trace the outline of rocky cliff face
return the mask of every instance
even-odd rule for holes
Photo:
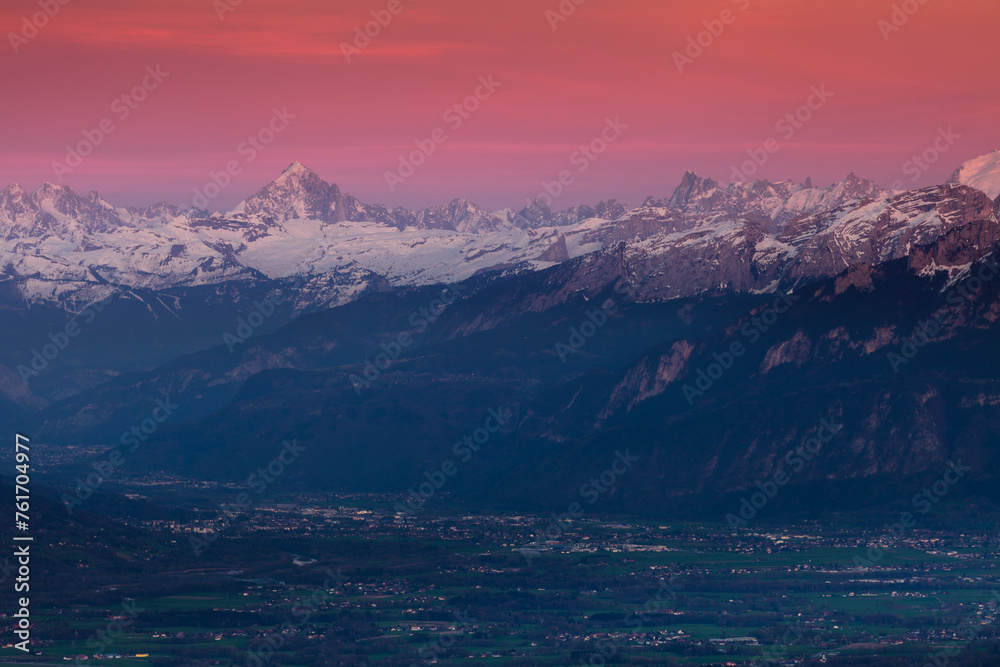
[[[169,394],[191,408],[132,459],[138,469],[170,469],[228,479],[243,471],[231,462],[265,460],[278,434],[294,431],[316,454],[316,465],[294,483],[353,491],[389,491],[420,474],[441,446],[500,402],[518,404],[516,423],[496,436],[448,492],[465,501],[485,500],[513,507],[563,507],[607,453],[626,447],[643,462],[605,509],[664,516],[683,510],[719,520],[739,506],[739,498],[782,469],[792,480],[773,507],[843,509],[906,498],[958,458],[972,468],[970,491],[996,484],[1000,435],[1000,275],[988,280],[956,302],[955,293],[994,258],[988,257],[958,272],[918,270],[908,257],[873,267],[861,263],[832,278],[812,283],[791,295],[718,295],[665,303],[622,303],[588,336],[583,325],[604,302],[579,291],[568,300],[517,313],[508,308],[505,322],[483,327],[481,321],[492,317],[484,304],[516,304],[543,284],[554,287],[564,275],[559,267],[494,283],[462,297],[385,373],[359,389],[351,377],[362,377],[366,363],[431,293],[369,295],[345,308],[308,317],[230,353],[224,349],[202,352],[150,373],[121,378],[91,394],[46,409],[38,433],[47,438],[101,439],[105,428],[142,417],[136,398]],[[966,225],[913,252],[923,258],[947,256],[965,242]],[[837,431],[813,458],[796,454],[825,422]],[[943,323],[933,334],[918,335],[935,312]],[[95,402],[111,411],[103,417],[92,410]],[[855,498],[856,487],[878,495]]]
[[[990,153],[968,161],[955,171],[948,182],[952,184],[960,184],[974,188],[984,193],[987,197],[996,200],[1000,197],[1000,150],[996,150]]]
[[[244,202],[236,211],[250,217],[261,217],[283,222],[293,219],[314,220],[324,222],[330,222],[347,219],[340,190],[336,185],[328,184],[317,175],[299,163],[294,163],[285,170],[278,179],[263,188]]]
[[[0,238],[9,241],[30,237],[47,236],[84,243],[90,235],[111,233],[126,232],[129,225],[121,220],[111,205],[103,201],[95,191],[85,196],[78,195],[69,188],[47,183],[32,193],[28,193],[16,183],[11,183],[0,194]]]
[[[785,289],[835,275],[854,264],[864,263],[872,266],[908,256],[912,250],[965,227],[968,237],[979,235],[985,249],[997,224],[996,207],[982,192],[963,186],[944,185],[896,195],[884,194],[877,198],[853,199],[834,208],[793,218],[773,233],[766,231],[775,224],[772,218],[748,214],[735,221],[725,216],[712,224],[682,216],[671,210],[646,209],[643,214],[619,221],[617,230],[606,238],[625,242],[622,258],[628,273],[645,273],[636,289],[639,300],[654,300],[723,291],[754,292]],[[975,254],[974,245],[968,253]]]
[[[419,212],[414,216],[413,225],[417,227],[428,229],[439,229],[464,233],[497,232],[513,228],[511,223],[482,209],[469,201],[462,199],[456,199],[446,206],[430,208]]]
[[[793,478],[783,504],[786,511],[812,507],[821,499],[826,511],[894,501],[942,473],[949,461],[961,460],[975,471],[965,492],[978,493],[996,482],[1000,428],[1000,356],[994,343],[1000,324],[1000,279],[995,264],[1000,246],[991,245],[986,256],[957,273],[944,270],[913,273],[913,262],[904,258],[874,269],[863,264],[800,291],[786,310],[770,297],[717,333],[665,341],[611,376],[584,376],[556,392],[544,414],[535,412],[519,437],[560,443],[575,433],[575,448],[548,456],[533,478],[537,493],[545,495],[541,479],[565,477],[573,459],[585,460],[610,447],[628,444],[644,462],[643,470],[624,488],[620,508],[660,507],[665,515],[682,508],[711,505],[719,518],[739,507],[739,495],[756,491],[755,482],[771,479],[780,469]],[[926,268],[926,259],[961,253],[968,247],[967,226],[913,253]],[[812,462],[795,454],[825,419],[840,426],[837,434]],[[861,499],[839,496],[861,480],[872,495]],[[581,422],[592,426],[586,439],[578,436]],[[935,313],[942,325],[928,327]]]

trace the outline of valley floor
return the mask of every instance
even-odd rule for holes
[[[113,549],[93,550],[93,532],[68,528],[38,546],[31,657],[4,645],[1,658],[53,664],[88,657],[86,664],[157,665],[456,665],[460,664],[561,665],[926,664],[999,665],[1000,551],[995,530],[921,529],[894,536],[879,522],[842,519],[842,525],[748,526],[735,532],[723,525],[621,522],[613,517],[587,515],[568,522],[549,516],[467,513],[426,508],[409,514],[397,511],[399,497],[307,495],[268,498],[241,510],[230,502],[229,488],[190,489],[188,510],[115,522],[126,538],[99,538]],[[220,507],[232,516],[220,523]]]

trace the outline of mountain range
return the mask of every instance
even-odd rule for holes
[[[0,420],[52,445],[121,446],[122,433],[147,418],[158,399],[178,405],[171,417],[129,460],[131,470],[239,480],[248,464],[271,459],[275,444],[294,437],[314,453],[312,464],[290,472],[283,482],[294,488],[402,492],[450,457],[453,444],[478,427],[489,412],[508,405],[515,415],[466,466],[445,494],[462,502],[564,507],[583,479],[605,467],[604,455],[626,446],[645,463],[605,501],[610,509],[661,514],[693,506],[723,509],[782,464],[783,456],[827,418],[843,425],[815,467],[804,467],[786,498],[833,497],[862,481],[889,498],[960,456],[976,468],[967,490],[988,493],[1000,455],[1000,403],[995,346],[1000,307],[996,280],[982,280],[1000,244],[1000,151],[965,162],[946,183],[910,191],[888,191],[852,174],[831,186],[760,181],[725,185],[687,172],[671,195],[630,208],[613,201],[554,213],[547,208],[488,212],[464,200],[420,212],[360,203],[298,163],[229,213],[210,213],[165,205],[124,209],[47,184],[30,194],[13,184],[0,193],[0,251],[4,256],[0,325],[13,343],[0,355]],[[97,301],[107,310],[39,372],[24,376],[35,352]],[[927,322],[944,312],[932,336]]]
[[[823,189],[806,183],[756,181],[725,186],[688,172],[668,199],[650,198],[634,209],[613,201],[555,212],[540,204],[529,209],[489,212],[463,199],[421,212],[362,203],[297,162],[227,214],[161,204],[141,208],[112,206],[94,191],[82,197],[68,188],[46,183],[30,194],[14,182],[0,192],[0,280],[8,291],[29,303],[55,302],[71,311],[114,288],[161,290],[268,280],[294,283],[297,312],[346,303],[383,280],[392,286],[453,283],[482,272],[539,270],[625,241],[633,254],[654,256],[667,265],[685,264],[697,254],[704,265],[686,276],[675,272],[669,279],[669,295],[686,296],[716,288],[773,289],[772,284],[826,276],[856,262],[875,263],[904,255],[911,244],[924,242],[986,213],[996,195],[997,152],[966,163],[946,185],[909,192],[890,192],[854,175]],[[323,280],[335,273],[338,281]]]

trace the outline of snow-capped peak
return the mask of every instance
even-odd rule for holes
[[[341,196],[339,188],[326,182],[314,172],[298,162],[294,162],[274,181],[240,204],[231,214],[238,213],[268,216],[280,221],[286,221],[292,219],[312,219],[327,222],[333,221],[337,203]]]
[[[287,167],[282,173],[280,178],[282,177],[297,176],[301,177],[310,174],[314,174],[314,172],[299,162],[297,160]]]
[[[54,184],[48,181],[46,181],[39,186],[34,192],[42,196],[50,196],[61,193],[72,193],[72,189],[67,186],[62,186]]]
[[[996,200],[1000,195],[1000,150],[996,150],[985,155],[969,160],[956,170],[948,181],[949,183],[965,185],[979,190],[984,193],[991,199]]]
[[[704,179],[700,177],[692,171],[687,171],[683,176],[681,182],[676,188],[668,201],[668,205],[682,207],[686,205],[699,195],[719,188],[719,184],[710,178]]]

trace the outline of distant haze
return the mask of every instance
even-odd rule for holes
[[[0,75],[6,100],[0,131],[0,187],[15,180],[30,191],[45,181],[58,182],[51,166],[105,118],[114,118],[115,128],[62,183],[82,192],[95,189],[117,204],[190,203],[195,189],[234,159],[241,168],[210,208],[229,209],[297,160],[364,200],[417,208],[465,197],[489,208],[521,206],[566,168],[575,174],[554,209],[615,197],[636,206],[646,195],[668,196],[687,169],[728,184],[732,170],[773,136],[781,146],[753,176],[774,180],[812,178],[817,185],[830,184],[852,171],[886,186],[901,179],[908,188],[943,182],[961,162],[999,147],[995,121],[1000,115],[1000,58],[996,58],[1000,5],[994,0],[930,1],[886,35],[877,22],[892,20],[892,1],[844,0],[834,3],[768,0],[694,2],[675,0],[586,0],[564,21],[554,22],[545,10],[558,11],[560,0],[400,0],[404,9],[348,64],[341,48],[388,0],[243,1],[220,19],[212,0],[71,0],[15,52],[8,42],[0,53]],[[449,136],[404,183],[390,191],[383,176],[438,127]],[[608,117],[629,125],[617,140],[582,174],[570,161],[574,150],[599,136]],[[787,142],[775,130],[775,122],[806,102],[812,86],[824,86],[834,94]],[[250,163],[236,150],[242,141],[268,124],[276,107],[298,116]],[[142,81],[149,65],[170,73],[123,121],[116,118],[111,103]],[[727,9],[736,18],[680,73],[673,56]],[[455,131],[442,118],[448,109],[476,91],[479,77],[492,75],[500,85]],[[927,170],[903,172],[907,159],[933,146],[941,127],[959,136]],[[21,32],[24,18],[40,10],[33,0],[9,0],[0,11],[3,34]]]

